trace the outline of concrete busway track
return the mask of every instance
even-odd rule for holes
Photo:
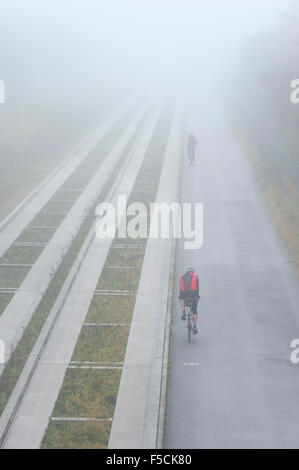
[[[19,287],[0,317],[0,337],[5,345],[5,358],[7,362],[20,339],[33,314],[66,253],[68,248],[82,224],[89,209],[96,200],[109,177],[117,167],[122,153],[128,144],[133,138],[143,117],[149,106],[148,99],[138,110],[110,151],[105,157],[90,178],[86,186],[51,238]],[[0,366],[0,377],[4,367]]]
[[[124,105],[110,116],[107,120],[91,132],[52,172],[0,223],[0,257],[18,237],[21,233],[34,217],[51,198],[76,169],[84,160],[104,136],[120,118],[133,104],[133,100]]]
[[[191,106],[190,127],[197,135],[199,147],[197,165],[191,168],[185,160],[181,184],[181,202],[202,202],[204,206],[204,245],[198,251],[184,250],[182,241],[177,242],[175,279],[189,265],[194,265],[199,274],[201,297],[199,304],[199,335],[188,344],[185,326],[181,320],[178,298],[178,285],[173,295],[173,318],[170,359],[170,371],[165,448],[299,448],[299,366],[291,363],[291,341],[299,337],[298,290],[295,273],[288,254],[276,233],[244,151],[235,140],[219,105],[210,99]]]
[[[96,237],[93,225],[72,268],[29,357],[7,405],[0,419],[0,429],[2,446],[6,448],[38,448],[45,432],[67,369],[100,274],[113,239],[100,240]],[[116,204],[118,194],[124,194],[129,197],[148,146],[161,109],[161,105],[154,107],[140,133],[134,146],[120,172],[106,200]]]
[[[164,428],[165,386],[165,369],[168,359],[168,335],[169,291],[172,285],[172,262],[174,241],[170,238],[148,239],[130,331],[117,401],[112,423],[109,445],[109,449],[159,448],[161,444],[161,434]],[[178,100],[172,123],[157,195],[156,202],[170,204],[177,201],[183,137],[183,115],[182,102]]]

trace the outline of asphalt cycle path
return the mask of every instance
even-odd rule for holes
[[[199,250],[185,250],[183,238],[177,242],[175,272],[176,280],[187,265],[193,265],[199,274],[201,297],[199,305],[199,334],[188,344],[186,327],[180,318],[181,313],[178,298],[178,285],[173,294],[173,307],[167,413],[165,439],[165,448],[299,448],[299,364],[293,364],[290,359],[292,340],[299,337],[298,287],[294,267],[289,255],[277,234],[247,158],[228,125],[228,121],[219,104],[207,99],[190,106],[188,125],[198,138],[198,151],[196,165],[191,167],[185,157],[181,182],[181,202],[202,202],[204,206],[204,244]]]

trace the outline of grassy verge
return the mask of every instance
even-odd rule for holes
[[[264,191],[266,201],[271,210],[274,222],[280,236],[285,242],[295,262],[299,276],[299,253],[298,249],[299,243],[299,228],[298,205],[299,194],[297,189],[294,186],[289,194],[285,184],[281,182],[280,184],[273,184],[266,187]]]
[[[299,275],[299,254],[298,250],[299,236],[299,226],[298,203],[299,194],[298,190],[290,180],[281,172],[275,179],[269,174],[265,174],[262,164],[262,159],[258,149],[252,146],[241,132],[235,129],[235,134],[237,139],[240,143],[253,167],[263,191],[264,197],[267,204],[270,209],[275,226],[281,238],[285,243],[293,259]]]

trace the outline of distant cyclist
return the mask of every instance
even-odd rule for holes
[[[197,325],[198,316],[197,309],[197,305],[200,297],[199,292],[199,282],[198,277],[195,273],[193,267],[188,267],[185,273],[180,276],[180,287],[179,298],[181,303],[182,311],[181,319],[184,321],[186,320],[186,316],[185,307],[189,306],[192,312],[193,330],[193,334],[198,334]]]
[[[191,165],[194,165],[195,163],[195,150],[197,146],[197,140],[193,133],[190,133],[188,138],[187,147],[187,155]]]

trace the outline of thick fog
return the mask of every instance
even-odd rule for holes
[[[164,94],[170,91],[187,92],[193,104],[203,95],[216,94],[234,100],[233,92],[238,82],[244,44],[253,42],[256,35],[275,30],[288,12],[291,2],[287,0],[0,0],[0,79],[5,83],[6,103],[0,105],[0,149],[1,201],[0,212],[18,188],[31,188],[78,142],[100,121],[105,120],[107,113],[129,97],[144,91],[148,95],[159,90]],[[250,71],[262,60],[257,54]],[[238,99],[242,96],[239,82]],[[7,210],[15,205],[14,199]]]
[[[68,99],[79,101],[85,100],[89,103],[111,91],[147,89],[162,84],[167,87],[188,84],[192,78],[201,76],[219,82],[222,76],[232,73],[232,61],[236,59],[243,40],[249,35],[274,27],[290,3],[286,0],[85,0],[0,0],[0,27],[1,77],[7,84],[7,100],[17,102],[33,94],[35,100],[61,100],[66,103]]]

